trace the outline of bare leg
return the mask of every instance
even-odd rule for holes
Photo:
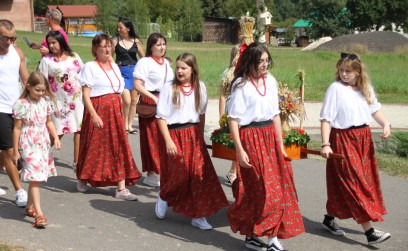
[[[364,232],[368,231],[372,226],[371,227],[371,223],[372,222],[368,221],[364,223],[361,223],[362,229],[363,227]]]
[[[131,97],[131,101],[129,109],[128,120],[128,125],[129,131],[132,130],[133,126],[134,119],[136,114],[136,108],[139,97],[139,93],[135,90],[131,90],[130,93]]]
[[[19,177],[19,173],[17,167],[12,160],[13,153],[13,149],[11,147],[10,149],[1,151],[1,154],[3,161],[5,167],[8,175],[16,191],[20,190],[22,188],[20,182]]]
[[[78,161],[79,152],[80,142],[80,132],[76,132],[74,135],[73,142],[74,140],[74,165],[75,163],[75,166]]]
[[[118,191],[125,189],[125,180],[122,180],[118,182],[118,185],[117,190],[120,190]]]
[[[38,216],[36,217],[44,215],[43,214],[41,207],[40,200],[40,182],[32,181],[31,180],[29,187],[29,200],[31,200],[33,204],[37,215]],[[31,196],[31,199],[30,198]]]
[[[129,109],[131,101],[130,93],[129,90],[125,89],[124,90],[122,94],[122,108],[124,116],[124,120],[126,127],[126,131],[130,130],[132,129],[128,127],[129,113]]]

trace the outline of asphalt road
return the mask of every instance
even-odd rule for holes
[[[50,224],[44,230],[32,227],[33,219],[24,216],[24,209],[17,208],[14,203],[14,192],[10,181],[6,173],[0,171],[0,187],[7,191],[6,195],[0,197],[0,241],[23,246],[30,250],[143,250],[151,251],[168,250],[196,250],[200,251],[211,250],[246,250],[243,241],[244,237],[231,232],[226,216],[226,208],[208,218],[214,229],[210,231],[202,231],[190,225],[190,220],[170,211],[164,220],[157,220],[154,211],[158,189],[145,186],[140,179],[136,186],[130,188],[131,192],[140,196],[140,201],[122,201],[114,198],[115,187],[101,188],[93,188],[84,194],[76,191],[76,178],[71,167],[73,152],[72,135],[67,135],[62,140],[63,149],[55,152],[58,175],[42,185],[41,195],[43,211]],[[291,250],[406,250],[408,245],[408,180],[398,177],[394,177],[381,173],[382,188],[388,213],[384,218],[384,222],[374,223],[374,227],[392,233],[391,239],[374,247],[369,247],[360,227],[352,220],[337,221],[346,232],[346,236],[342,237],[333,236],[320,226],[325,210],[326,195],[325,184],[325,161],[317,157],[292,162],[299,201],[306,230],[302,235],[282,241],[285,248]],[[231,187],[224,185],[225,175],[229,171],[230,161],[213,158],[213,162],[228,199],[233,202]],[[408,128],[407,115],[407,106],[397,106],[389,110],[395,113],[390,121],[402,129]],[[217,117],[216,101],[211,100],[207,114],[216,114],[207,118],[206,129],[208,135],[216,125]],[[141,171],[139,135],[129,135],[136,163]],[[309,130],[318,133],[318,125],[315,121],[305,125]],[[308,114],[315,119],[318,108],[311,105]],[[27,189],[27,184],[22,185]]]

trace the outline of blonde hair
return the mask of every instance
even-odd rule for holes
[[[33,71],[29,76],[26,83],[26,89],[25,87],[20,97],[20,99],[25,98],[29,95],[29,91],[27,88],[27,86],[34,87],[41,84],[45,85],[46,89],[46,96],[48,96],[55,105],[57,108],[57,104],[56,99],[50,88],[49,82],[48,81],[44,75],[41,72],[37,71]]]
[[[373,102],[370,92],[371,87],[370,80],[366,71],[366,67],[364,63],[362,62],[360,57],[356,54],[352,54],[357,56],[357,58],[355,59],[347,58],[349,57],[339,59],[336,65],[336,79],[337,81],[341,81],[340,72],[339,74],[339,69],[342,65],[351,69],[357,73],[356,76],[356,86],[358,90],[361,90],[363,96],[368,104],[372,104]]]
[[[221,80],[220,91],[222,96],[226,97],[230,95],[231,91],[232,80],[234,79],[234,73],[240,54],[240,50],[241,44],[236,44],[231,50],[230,61],[230,65],[229,67],[223,76]]]
[[[196,58],[193,54],[189,53],[182,53],[177,57],[176,62],[179,61],[183,62],[192,68],[191,77],[192,84],[192,88],[194,88],[195,104],[195,110],[200,113],[201,101],[201,95],[200,80],[199,71]],[[173,94],[172,103],[176,108],[180,108],[180,91],[179,87],[181,83],[176,76],[173,82],[172,90],[173,88]]]
[[[61,22],[62,18],[62,13],[57,9],[48,9],[47,11],[47,15],[54,21],[59,24]]]

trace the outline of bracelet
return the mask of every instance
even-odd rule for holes
[[[329,144],[331,143],[322,143],[321,146],[323,148],[331,145]]]

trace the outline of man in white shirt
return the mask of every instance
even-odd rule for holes
[[[21,186],[19,178],[19,173],[17,167],[12,159],[13,155],[13,136],[12,138],[13,126],[12,107],[21,94],[21,87],[24,87],[28,77],[28,72],[25,66],[25,58],[21,49],[14,46],[14,43],[17,38],[13,23],[10,20],[0,19],[0,151],[0,166],[4,165],[16,191],[16,205],[19,207],[25,207],[27,202],[27,193]],[[0,195],[4,195],[6,192],[0,188]],[[20,79],[22,85],[20,87]]]

